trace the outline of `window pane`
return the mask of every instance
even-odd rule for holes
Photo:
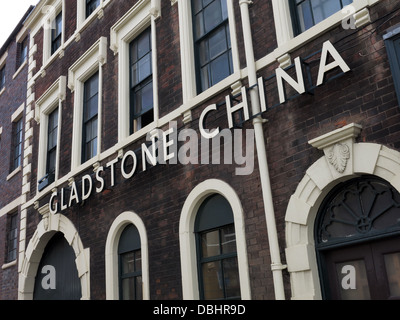
[[[85,95],[84,97],[85,101],[86,101],[98,94],[98,90],[99,84],[98,79],[99,81],[98,74],[97,72],[96,74],[89,79],[85,82]]]
[[[90,16],[100,4],[100,0],[86,0],[86,18]]]
[[[204,9],[204,17],[205,31],[206,33],[212,30],[222,22],[222,10],[220,1],[216,0]]]
[[[62,13],[60,13],[56,18],[54,21],[54,23],[52,31],[52,40],[55,40],[60,34],[61,36],[62,28]]]
[[[149,53],[141,59],[139,60],[137,70],[138,74],[136,78],[140,82],[144,80],[151,75],[152,71],[151,64],[151,54]]]
[[[153,108],[153,85],[152,80],[151,82],[144,86],[142,90],[142,102],[141,100],[142,112],[144,112],[150,110]]]
[[[203,13],[200,13],[195,16],[195,38],[198,39],[205,33],[204,24],[204,22]]]
[[[55,171],[56,163],[56,149],[54,149],[48,153],[48,164],[47,173],[51,173]]]
[[[201,236],[202,246],[202,257],[205,258],[210,257],[217,256],[221,254],[220,249],[220,245],[219,230],[217,230],[210,232],[206,233]]]
[[[210,75],[209,74],[209,70],[210,66],[208,65],[207,65],[201,69],[201,91],[203,91],[211,87],[210,78],[209,80]]]
[[[384,255],[384,258],[386,270],[387,275],[390,294],[393,297],[400,297],[400,253],[398,252],[396,253],[388,254]]]
[[[199,57],[200,65],[202,66],[206,65],[209,61],[210,60],[209,56],[208,45],[208,41],[206,40],[199,42]]]
[[[97,118],[94,118],[94,119],[87,123],[86,126],[86,142],[90,142],[91,141],[97,137]]]
[[[98,114],[98,96],[96,95],[86,102],[85,115],[85,116],[84,120],[86,121],[92,118]]]
[[[204,295],[204,299],[208,300],[217,299],[224,299],[223,285],[222,272],[221,268],[220,261],[215,262],[211,262],[203,264],[202,269],[203,283]]]
[[[136,300],[143,300],[143,285],[142,278],[141,276],[137,276],[136,279],[136,288],[135,286],[136,294]]]
[[[195,14],[199,12],[203,7],[202,2],[202,0],[193,0],[192,3],[192,9],[193,9]]]
[[[133,273],[135,270],[135,258],[134,251],[126,253],[122,255],[121,254],[122,266],[122,274],[125,275],[123,274]]]
[[[231,225],[221,229],[221,238],[222,252],[223,254],[234,253],[237,251],[236,246],[236,239],[234,225]]]
[[[91,159],[92,158],[96,155],[97,155],[97,138],[93,139],[89,144],[89,151],[90,149],[87,160]]]
[[[225,32],[225,28],[221,28],[211,36],[209,38],[209,57],[211,61],[213,59],[222,53],[228,50],[227,46],[227,42],[226,40],[227,38]]]
[[[333,0],[311,0],[315,23],[316,24],[324,20],[328,17],[341,10],[341,5],[339,0],[331,1]]]
[[[0,68],[0,90],[2,90],[4,88],[5,84],[5,68],[4,66],[1,70]]]
[[[141,117],[140,117],[135,120],[136,124],[136,130],[138,130],[148,125],[154,121],[154,115],[153,110],[151,110],[141,115]]]
[[[150,33],[149,31],[145,31],[138,39],[137,41],[138,55],[138,60],[148,54],[151,50]]]
[[[134,113],[134,118],[136,118],[142,113],[149,110],[153,109],[153,88],[152,81],[151,81],[145,85],[141,88],[139,87],[135,93],[134,91],[134,100],[135,104]]]
[[[212,84],[213,85],[219,82],[229,76],[231,72],[230,71],[230,56],[229,52],[228,52],[218,58],[211,63],[211,68],[212,72],[211,76]]]
[[[225,298],[236,298],[240,297],[240,284],[238,267],[237,258],[232,258],[224,260],[223,259],[224,281],[226,294]]]
[[[299,16],[300,28],[302,32],[310,28],[314,25],[314,21],[309,1],[310,0],[306,1],[302,4],[298,6],[298,12]]]
[[[141,250],[137,250],[136,252],[135,250],[135,272],[140,272],[142,269],[142,263]]]
[[[125,300],[135,300],[135,278],[134,277],[130,278],[122,279],[122,299]]]

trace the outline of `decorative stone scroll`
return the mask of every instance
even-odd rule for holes
[[[329,163],[335,168],[337,172],[342,173],[345,171],[348,161],[350,158],[350,149],[348,145],[343,143],[336,143],[331,149],[328,153],[327,156]]]
[[[353,147],[355,140],[361,132],[362,126],[353,123],[309,141],[310,144],[314,147],[324,151],[326,159],[331,169],[332,176],[344,175],[347,171],[352,171],[353,162],[352,161]]]

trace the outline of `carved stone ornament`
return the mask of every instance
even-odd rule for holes
[[[346,144],[338,143],[333,146],[333,148],[328,152],[327,156],[329,163],[334,167],[337,172],[342,173],[344,172],[347,166],[348,161],[350,158],[350,149],[348,145]]]

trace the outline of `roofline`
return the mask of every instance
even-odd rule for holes
[[[24,25],[24,23],[30,15],[35,7],[36,6],[31,5],[17,25],[14,29],[13,31],[1,47],[0,50],[0,57],[6,52],[8,47],[12,41],[16,36],[20,30],[21,30]]]

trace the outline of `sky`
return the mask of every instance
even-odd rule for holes
[[[40,1],[38,0],[0,0],[0,48],[8,38],[24,15],[31,5],[35,5]]]

